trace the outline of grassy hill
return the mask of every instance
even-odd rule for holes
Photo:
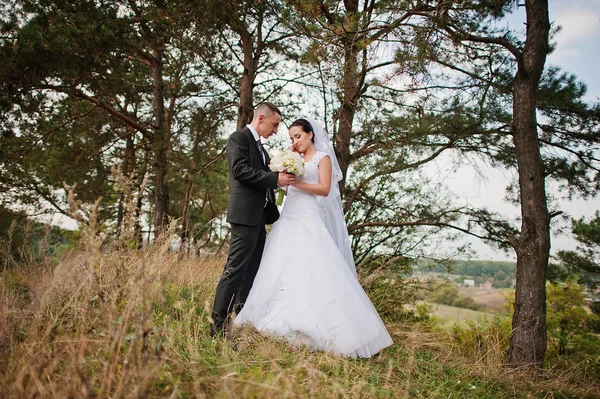
[[[430,304],[432,312],[435,317],[436,325],[444,329],[448,329],[456,325],[464,328],[468,326],[469,322],[488,321],[494,318],[496,314],[491,312],[471,310],[457,307],[440,304]]]
[[[600,387],[590,366],[576,365],[561,369],[549,367],[542,379],[529,378],[505,369],[501,361],[507,342],[507,330],[492,320],[476,328],[442,330],[433,321],[418,323],[386,322],[395,344],[372,359],[347,359],[290,345],[279,339],[268,338],[248,329],[239,330],[228,340],[210,338],[208,332],[210,308],[216,282],[224,263],[223,259],[186,257],[169,252],[169,240],[161,244],[138,251],[92,248],[70,254],[56,264],[50,261],[3,270],[0,274],[0,398],[120,397],[125,398],[516,398],[549,397],[560,398],[599,397]]]

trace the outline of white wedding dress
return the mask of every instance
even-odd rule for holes
[[[288,187],[288,195],[279,220],[274,225],[267,239],[259,270],[244,307],[235,320],[235,324],[251,323],[258,331],[286,338],[294,344],[304,344],[317,349],[349,357],[370,357],[391,344],[392,340],[378,314],[339,250],[323,222],[318,197],[293,187]],[[311,161],[305,164],[306,172],[299,180],[309,183],[318,183],[318,164],[326,154],[318,151]]]

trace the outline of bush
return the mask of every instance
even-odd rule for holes
[[[31,220],[22,212],[15,212],[0,205],[0,268],[4,270],[11,268],[13,269],[42,262],[49,261],[49,256],[54,261],[61,256],[69,249],[75,246],[78,240],[78,231],[74,232]]]
[[[449,333],[451,342],[463,356],[473,357],[475,361],[501,366],[505,361],[505,354],[508,348],[511,331],[511,321],[509,317],[503,316],[498,316],[491,319],[482,318],[475,321],[469,321],[467,327],[462,327],[456,323]]]
[[[600,301],[598,302],[592,302],[589,307],[593,314],[598,315],[600,316]],[[599,332],[600,332],[600,331],[596,331]]]
[[[481,307],[476,303],[472,297],[461,295],[457,286],[453,284],[446,284],[434,289],[429,295],[427,299],[432,302],[445,305],[469,309],[477,310]]]
[[[425,305],[416,305],[422,290],[421,282],[417,280],[404,277],[398,267],[391,262],[387,262],[385,261],[376,262],[363,266],[359,271],[359,280],[378,312],[380,316],[384,321],[395,322],[408,321],[412,322],[421,321],[425,321],[429,319],[429,308]]]
[[[452,306],[468,309],[474,310],[478,310],[480,309],[480,305],[476,303],[474,299],[471,297],[467,296],[463,296],[461,295],[452,302]]]
[[[600,319],[598,315],[588,313],[585,308],[585,296],[583,287],[576,282],[574,277],[563,283],[555,283],[547,285],[547,320],[548,342],[548,358],[564,367],[575,367],[580,364],[585,364],[587,369],[596,378],[600,378],[600,340],[594,332],[600,324]]]

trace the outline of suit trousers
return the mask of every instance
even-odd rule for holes
[[[251,289],[261,261],[266,237],[265,220],[266,215],[264,211],[261,220],[257,226],[249,226],[231,223],[231,237],[228,258],[223,272],[217,285],[212,315],[211,335],[215,335],[222,332],[233,312],[238,313],[242,309]]]

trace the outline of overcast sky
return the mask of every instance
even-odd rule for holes
[[[550,0],[550,18],[554,25],[558,25],[562,27],[561,31],[555,36],[556,50],[549,56],[548,63],[560,66],[564,69],[575,74],[588,85],[587,100],[597,101],[600,96],[600,81],[598,74],[600,59],[600,0]]]

